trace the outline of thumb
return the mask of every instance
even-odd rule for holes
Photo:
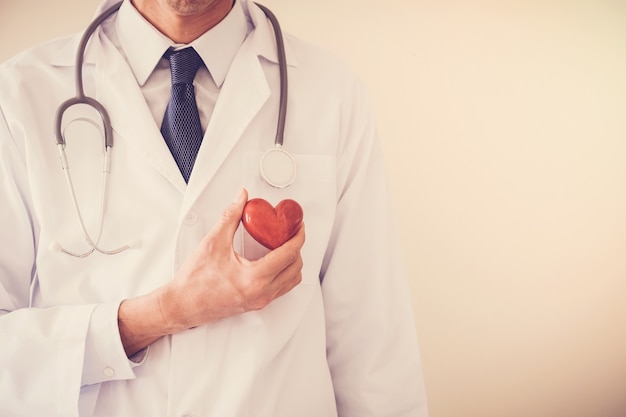
[[[213,229],[211,234],[219,239],[223,239],[226,241],[231,242],[238,227],[242,216],[243,210],[248,198],[248,194],[246,189],[242,188],[235,198],[225,210]]]

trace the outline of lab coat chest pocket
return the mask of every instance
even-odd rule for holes
[[[247,188],[250,198],[262,198],[275,206],[284,199],[291,199],[296,201],[302,206],[306,231],[306,242],[302,252],[305,265],[303,273],[303,283],[319,285],[318,276],[322,260],[329,237],[333,221],[337,194],[336,189],[336,159],[334,155],[305,154],[293,154],[297,168],[296,178],[293,184],[283,189],[278,189],[271,186],[262,179],[259,173],[259,162],[264,152],[247,152],[243,159],[243,185]],[[242,255],[249,259],[257,259],[267,253],[267,249],[254,240],[244,229],[242,235]]]

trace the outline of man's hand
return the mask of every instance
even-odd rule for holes
[[[305,240],[304,226],[287,242],[256,261],[249,261],[236,254],[233,247],[233,240],[240,221],[243,209],[248,197],[243,189],[237,199],[224,212],[221,218],[186,261],[171,282],[147,295],[123,301],[119,308],[118,318],[120,333],[126,353],[130,356],[164,335],[176,333],[194,327],[253,310],[262,309],[275,299],[287,293],[301,282],[302,259],[300,252]]]

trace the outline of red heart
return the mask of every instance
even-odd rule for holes
[[[296,201],[289,199],[283,200],[274,208],[270,203],[263,199],[259,198],[255,198],[248,201],[244,207],[242,218],[243,225],[248,232],[253,238],[264,246],[270,249],[274,249],[280,246],[292,237],[298,230],[303,218],[303,211],[300,205]]]

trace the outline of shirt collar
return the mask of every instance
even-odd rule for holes
[[[130,1],[125,1],[120,8],[116,21],[116,31],[121,46],[125,54],[130,67],[140,85],[144,85],[167,50],[171,47],[177,48],[183,45],[176,44],[150,24],[135,8]],[[238,0],[224,19],[189,45],[194,47],[203,60],[217,86],[221,88],[229,68],[239,48],[250,31],[251,27]]]

